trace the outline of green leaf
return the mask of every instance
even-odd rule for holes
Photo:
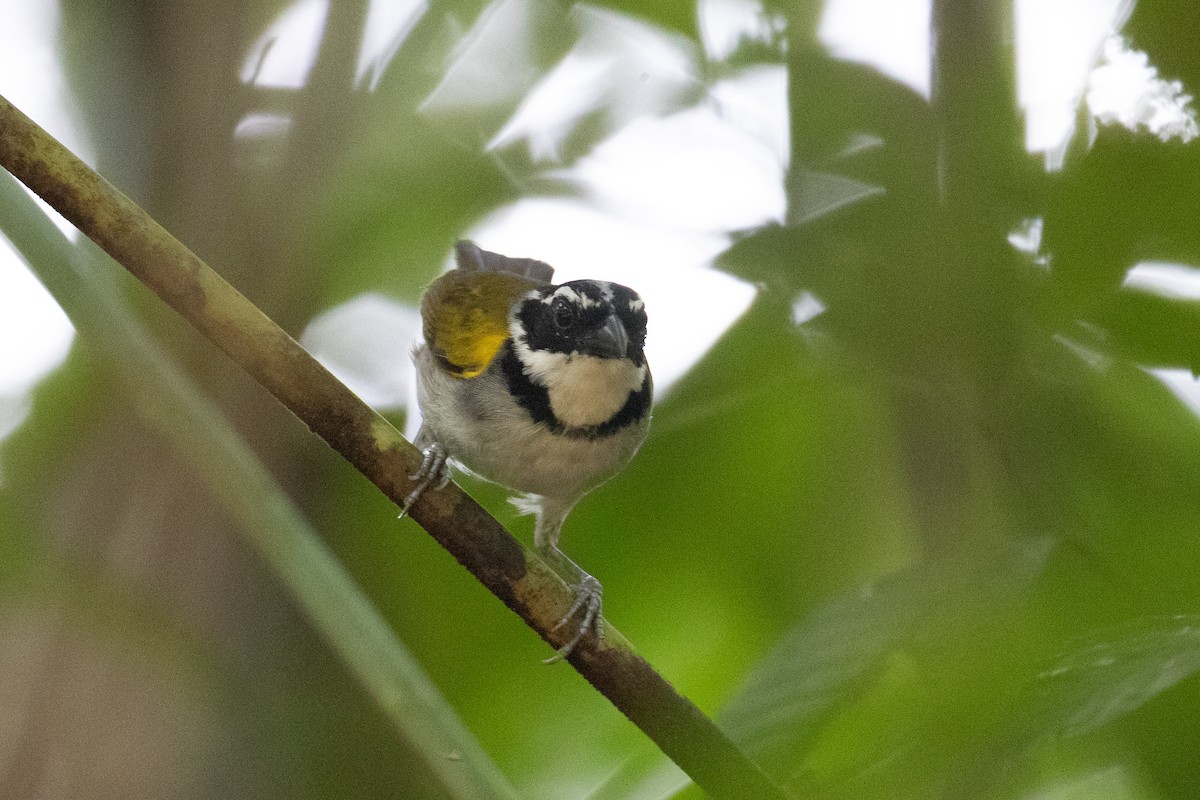
[[[1053,662],[1038,676],[1036,710],[1032,721],[1046,736],[1073,737],[1089,733],[1139,708],[1200,671],[1200,615],[1179,614],[1171,617],[1137,619],[1117,629],[1098,631],[1088,638],[1071,642],[1068,650]]]
[[[1113,350],[1133,362],[1150,367],[1188,367],[1194,375],[1200,373],[1200,302],[1164,296],[1144,291],[1126,289],[1114,293],[1094,319],[1112,336]]]
[[[940,642],[952,652],[960,632],[983,624],[1026,596],[1046,564],[1050,542],[1033,540],[988,555],[973,552],[970,559],[957,559],[912,568],[834,599],[792,629],[748,675],[742,687],[722,712],[722,722],[754,755],[791,772],[807,758],[820,758],[820,749],[808,756],[822,729],[840,715],[873,717],[914,689],[923,680],[910,652],[922,642]],[[848,737],[861,727],[857,725],[843,730]]]

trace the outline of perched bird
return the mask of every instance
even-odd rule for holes
[[[422,424],[415,441],[424,455],[417,486],[405,502],[405,510],[430,486],[441,488],[449,480],[448,459],[489,480],[527,495],[517,506],[536,513],[534,544],[561,576],[576,586],[576,601],[558,627],[580,614],[580,628],[549,662],[566,657],[591,628],[599,631],[602,585],[557,548],[563,522],[580,498],[626,466],[648,434],[653,382],[643,351],[647,321],[643,300],[630,288],[606,281],[580,280],[553,285],[553,267],[533,259],[511,258],[483,250],[470,241],[460,241],[456,247],[457,267],[436,280],[426,291],[421,302],[424,342],[414,350]]]

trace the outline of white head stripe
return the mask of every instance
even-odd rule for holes
[[[586,309],[601,305],[601,301],[597,301],[587,294],[578,295],[579,299],[579,304],[581,308]]]
[[[542,300],[545,305],[551,305],[556,299],[560,297],[576,304],[580,304],[580,297],[574,289],[568,286],[562,286],[553,293]]]

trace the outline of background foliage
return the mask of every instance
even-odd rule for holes
[[[1062,172],[1047,173],[1022,145],[1006,22],[971,3],[937,3],[934,103],[869,69],[834,60],[816,42],[817,3],[767,4],[775,39],[747,44],[721,63],[703,62],[692,3],[607,3],[607,8],[671,31],[677,47],[700,60],[700,81],[649,114],[688,109],[722,73],[780,63],[789,71],[788,219],[737,234],[716,266],[759,285],[755,305],[656,409],[656,430],[631,469],[576,510],[569,527],[570,552],[605,582],[607,613],[645,656],[803,797],[1192,797],[1200,780],[1193,726],[1200,713],[1199,433],[1197,420],[1144,366],[1196,367],[1197,304],[1125,289],[1125,273],[1142,258],[1200,264],[1196,225],[1197,148],[1106,126],[1091,147],[1077,142]],[[31,419],[3,445],[0,687],[6,695],[0,796],[108,797],[444,797],[449,790],[428,774],[238,535],[228,505],[161,436],[98,343],[81,338],[66,365],[40,387]],[[420,17],[372,91],[350,90],[366,3],[334,3],[304,91],[260,90],[238,78],[245,53],[282,4],[89,2],[63,3],[63,56],[102,171],[284,326],[297,333],[319,312],[368,290],[414,302],[462,231],[515,199],[569,193],[527,149],[483,147],[580,34],[574,12],[543,4],[528,57],[541,68],[489,102],[432,119],[421,107],[452,66],[455,43],[492,6],[444,1]],[[333,547],[524,797],[660,797],[680,782],[642,737],[571,671],[539,667],[546,648],[368,485],[132,281],[119,277],[128,302],[225,413]],[[1200,87],[1194,14],[1180,4],[1142,2],[1125,31],[1167,76]],[[578,120],[558,157],[569,166],[637,116],[614,99]],[[247,112],[267,110],[291,116],[288,137],[251,144],[230,134]],[[1008,234],[1030,217],[1044,221],[1043,265],[1008,244]],[[815,189],[830,174],[886,189],[841,205]],[[825,312],[797,326],[792,303],[805,291],[821,299]],[[521,531],[497,488],[471,485],[484,502]]]

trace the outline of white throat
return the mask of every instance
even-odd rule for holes
[[[519,354],[531,380],[546,388],[553,413],[564,424],[570,427],[583,427],[599,425],[611,419],[627,402],[629,394],[640,389],[646,377],[645,366],[638,367],[627,359],[601,358],[588,355],[534,351],[522,346]]]

